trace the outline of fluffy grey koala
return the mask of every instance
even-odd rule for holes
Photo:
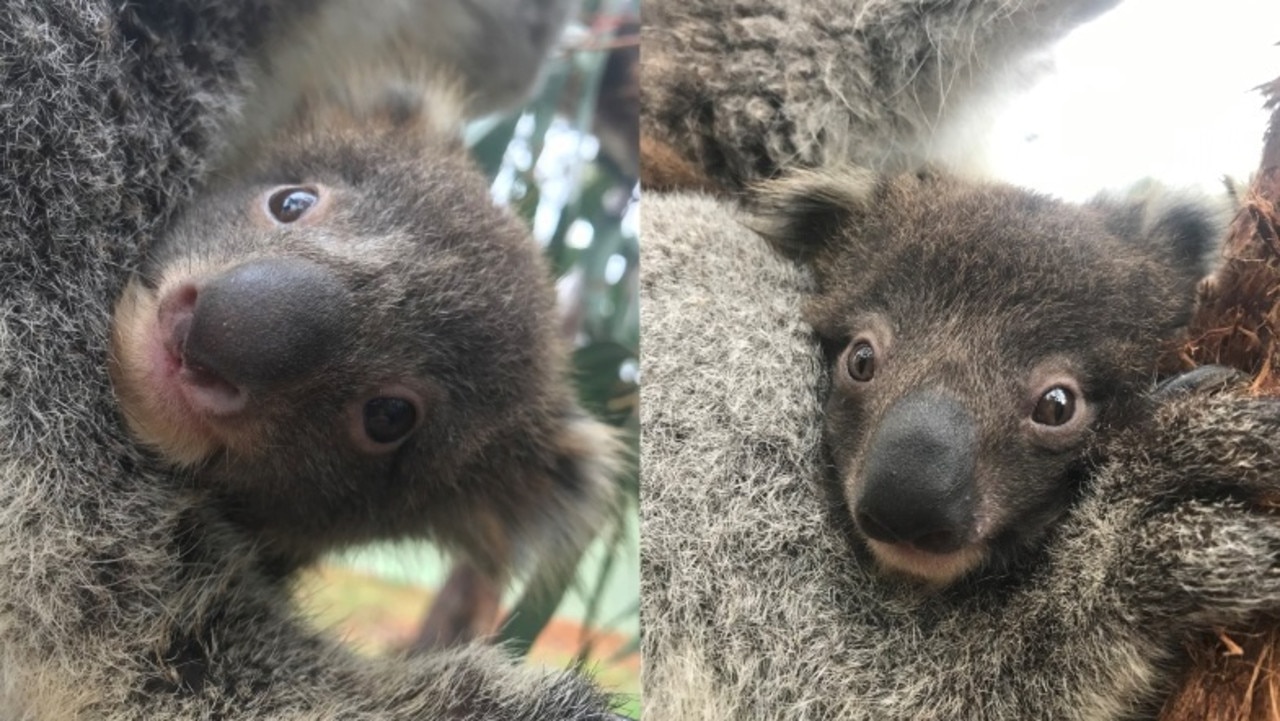
[[[191,483],[131,441],[108,377],[110,312],[130,273],[209,174],[212,159],[229,157],[227,127],[275,78],[290,77],[289,57],[305,57],[322,32],[318,14],[336,6],[287,2],[39,2],[7,2],[0,11],[0,74],[5,90],[0,110],[0,435],[0,707],[5,719],[345,718],[360,719],[485,718],[506,719],[605,719],[611,701],[581,677],[518,667],[496,649],[466,648],[410,659],[363,659],[309,628],[297,615],[274,553],[218,500],[219,490]],[[384,408],[379,437],[393,432],[397,414]],[[264,207],[290,213],[300,205],[287,199]],[[320,74],[345,61],[339,52],[335,66],[312,54]],[[256,223],[248,210],[239,222]]]
[[[460,141],[463,99],[438,58],[427,58],[415,74],[351,59],[299,97],[292,116],[264,136],[234,151],[152,247],[114,313],[112,379],[134,434],[173,462],[190,468],[193,485],[209,490],[226,516],[255,535],[270,566],[285,576],[329,551],[370,540],[429,537],[458,552],[497,582],[507,581],[514,567],[549,558],[576,557],[598,530],[611,504],[620,452],[611,430],[579,408],[569,378],[568,349],[559,337],[550,270],[523,222],[491,201],[486,181]]]
[[[1217,230],[1210,216],[1157,206],[1070,208],[1015,189],[944,180],[863,181],[853,189],[824,170],[773,197],[766,224],[723,198],[688,192],[646,194],[643,233],[642,575],[646,715],[658,719],[1113,719],[1155,716],[1162,692],[1177,678],[1180,641],[1207,626],[1236,624],[1280,605],[1276,563],[1280,524],[1267,506],[1280,478],[1280,404],[1248,397],[1217,369],[1202,370],[1146,393],[1158,344],[1187,320],[1199,251]],[[894,171],[927,154],[939,107],[969,101],[1011,61],[1102,7],[1092,3],[827,3],[806,23],[811,4],[649,6],[651,22],[647,72],[663,75],[665,41],[675,48],[669,77],[689,81],[666,102],[650,81],[642,124],[725,188],[740,188],[790,167],[850,159]],[[928,502],[898,515],[893,493],[866,495],[869,486],[923,478]],[[759,228],[811,264],[814,274],[777,259],[753,234]],[[820,82],[800,83],[795,69],[813,69]],[[1034,372],[1047,354],[1067,363]],[[965,80],[944,94],[938,77]],[[977,408],[957,413],[957,395]]]
[[[1149,420],[1113,429],[1084,476],[1073,480],[1059,515],[1003,564],[983,566],[940,589],[883,573],[860,538],[850,538],[850,510],[842,493],[829,494],[821,431],[823,354],[797,311],[813,288],[807,276],[744,239],[748,227],[722,203],[702,196],[668,196],[648,202],[645,302],[646,368],[642,574],[646,715],[661,719],[710,719],[763,716],[788,719],[1125,718],[1153,714],[1176,669],[1180,640],[1207,625],[1237,623],[1280,602],[1280,579],[1274,570],[1280,523],[1259,502],[1274,494],[1280,459],[1280,405],[1224,392],[1191,392],[1222,385],[1214,374],[1157,393]],[[973,568],[929,567],[904,552],[886,560],[914,575],[948,580]],[[998,309],[1002,295],[978,299],[972,308]]]
[[[1221,218],[1208,203],[1156,195],[1125,203],[1100,199],[1080,207],[1004,184],[964,180],[927,171],[893,177],[847,170],[801,173],[769,185],[757,200],[758,228],[779,252],[812,268],[816,286],[803,314],[822,344],[832,380],[824,404],[824,443],[835,470],[831,492],[845,502],[850,523],[883,568],[942,585],[974,573],[997,573],[1036,545],[1049,525],[1062,516],[1114,435],[1146,416],[1144,397],[1167,342],[1179,339],[1190,317],[1196,283],[1207,274],[1206,258],[1220,231]]]

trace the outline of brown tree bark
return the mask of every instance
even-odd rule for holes
[[[1254,376],[1253,391],[1261,395],[1280,396],[1280,78],[1262,88],[1272,113],[1265,137],[1261,163],[1228,230],[1221,269],[1200,285],[1197,308],[1186,344],[1181,348],[1173,365],[1187,368],[1212,362],[1237,368]],[[1252,628],[1224,630],[1187,643],[1190,668],[1162,710],[1159,721],[1280,721],[1280,617],[1260,622]],[[1260,504],[1279,505],[1280,499],[1259,499]]]

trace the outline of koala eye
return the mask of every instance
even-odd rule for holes
[[[860,340],[853,344],[845,357],[845,369],[851,379],[860,382],[866,382],[873,379],[876,368],[876,355],[873,346],[865,340]]]
[[[267,203],[269,212],[275,220],[281,223],[292,223],[296,221],[318,202],[318,195],[315,189],[303,187],[287,187],[276,191],[270,196]]]
[[[1076,401],[1074,393],[1070,390],[1062,386],[1054,386],[1044,393],[1037,403],[1032,413],[1032,420],[1039,424],[1047,426],[1060,426],[1071,420],[1075,413],[1076,407]]]
[[[389,444],[398,441],[415,428],[417,421],[417,411],[413,403],[403,398],[389,397],[377,397],[367,401],[363,408],[364,431],[368,438],[379,444]]]

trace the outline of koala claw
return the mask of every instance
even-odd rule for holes
[[[1152,390],[1151,398],[1159,402],[1198,392],[1217,392],[1246,379],[1247,375],[1233,368],[1219,365],[1205,365],[1163,380]]]

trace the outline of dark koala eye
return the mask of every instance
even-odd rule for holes
[[[281,223],[292,223],[299,219],[312,207],[318,202],[318,194],[314,189],[302,187],[287,187],[274,192],[268,200],[268,209],[274,219]]]
[[[1032,414],[1032,420],[1039,424],[1047,426],[1060,426],[1071,420],[1075,413],[1076,407],[1076,401],[1075,394],[1070,390],[1062,386],[1054,386],[1042,395],[1035,407]]]
[[[398,441],[415,428],[417,420],[417,412],[415,407],[409,400],[393,397],[377,397],[367,401],[364,405],[363,412],[364,431],[369,438],[377,443],[386,444]]]
[[[874,376],[876,368],[876,358],[875,351],[871,344],[863,339],[854,343],[846,355],[845,366],[848,374],[854,381],[865,382],[870,381]]]

